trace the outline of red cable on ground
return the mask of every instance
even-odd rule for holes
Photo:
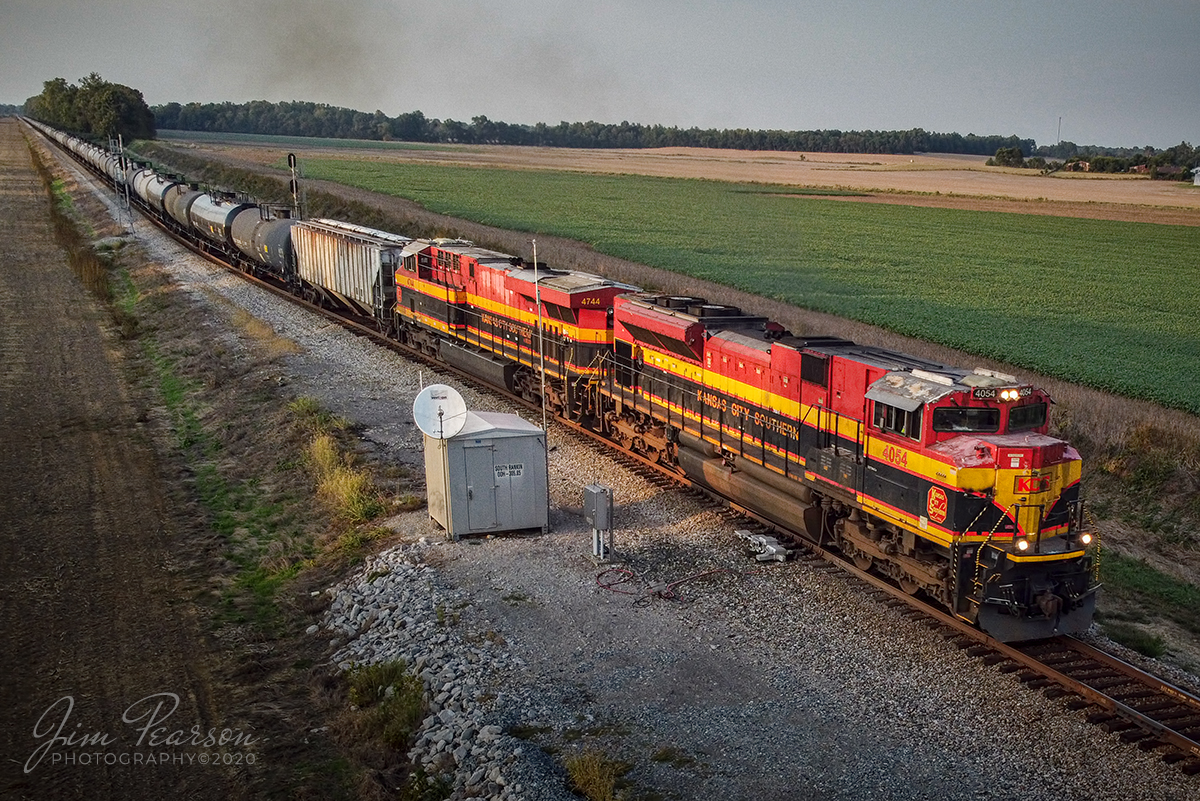
[[[605,570],[596,576],[596,583],[601,587],[612,592],[629,595],[637,595],[638,593],[627,590],[617,588],[617,585],[623,584],[633,580],[637,577],[632,571],[622,568],[613,567]],[[601,579],[611,573],[615,573],[620,574],[620,577],[611,581],[605,581]]]

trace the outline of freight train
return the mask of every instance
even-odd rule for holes
[[[795,336],[765,317],[696,297],[657,295],[595,275],[554,269],[455,239],[415,239],[333,220],[298,220],[285,210],[199,187],[68,135],[38,126],[97,173],[128,193],[141,210],[174,233],[227,262],[277,282],[307,300],[371,322],[390,337],[602,434],[621,447],[658,461],[787,529],[840,552],[860,567],[888,577],[910,594],[920,593],[1004,642],[1085,631],[1092,621],[1098,588],[1093,537],[1084,526],[1080,456],[1068,443],[1048,435],[1050,398],[1044,390],[994,370],[959,368],[832,337]]]

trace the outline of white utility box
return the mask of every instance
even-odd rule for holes
[[[547,491],[547,469],[544,431],[515,414],[465,412],[463,427],[452,435],[442,438],[424,435],[428,509],[431,517],[444,528],[453,540],[465,535],[538,528],[544,531],[548,524]]]

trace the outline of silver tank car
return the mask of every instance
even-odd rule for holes
[[[295,263],[292,230],[298,221],[293,219],[277,219],[266,222],[254,230],[254,248],[262,260],[279,274],[288,277],[295,273]]]
[[[120,185],[124,183],[126,179],[125,170],[122,164],[121,158],[115,155],[105,155],[103,168],[105,172],[112,180],[115,185]]]
[[[191,206],[203,193],[186,184],[180,183],[170,187],[164,194],[164,208],[169,217],[185,229],[189,229],[191,225],[188,213]]]
[[[265,208],[256,206],[241,211],[234,217],[229,226],[231,238],[234,245],[240,252],[256,261],[260,261],[253,247],[253,235],[255,229],[266,221],[268,212]]]
[[[285,217],[267,217],[268,211],[260,207],[253,207],[238,213],[234,218],[230,227],[233,242],[239,251],[258,262],[269,267],[273,274],[288,278],[293,271],[291,229],[298,221]]]
[[[155,212],[161,215],[166,213],[164,197],[169,189],[179,183],[167,178],[149,168],[136,171],[130,179],[130,184],[135,194],[151,207]]]
[[[230,228],[234,217],[248,209],[257,210],[257,205],[235,201],[218,195],[202,194],[191,204],[188,214],[193,230],[202,236],[216,243],[233,247]]]

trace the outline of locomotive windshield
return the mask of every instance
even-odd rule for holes
[[[933,413],[933,427],[935,432],[970,432],[993,433],[998,432],[1000,427],[1000,410],[996,408],[979,408],[947,407],[935,409]]]
[[[1047,417],[1047,403],[1034,403],[1022,406],[1012,407],[1009,412],[1009,418],[1008,431],[1013,432],[1038,428],[1045,424]]]

